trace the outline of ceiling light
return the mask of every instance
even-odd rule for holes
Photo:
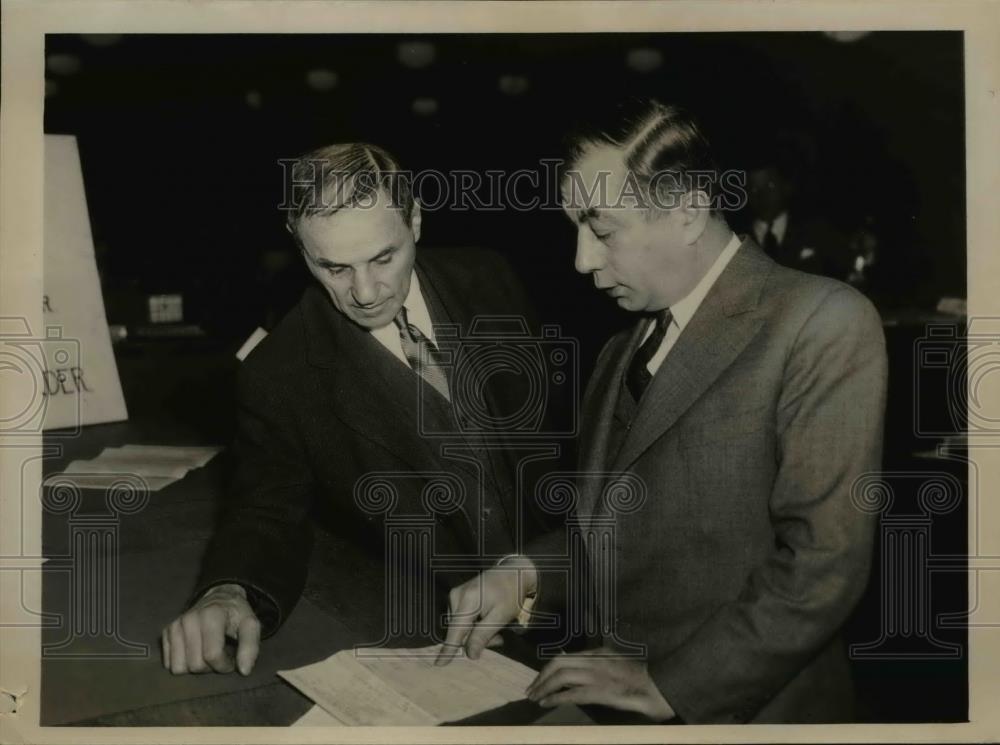
[[[337,86],[339,80],[338,75],[334,71],[324,68],[317,68],[308,71],[306,77],[306,81],[309,86],[315,90],[322,91],[327,91],[331,90]]]
[[[80,37],[87,43],[95,47],[109,47],[121,41],[122,35],[110,33],[96,33],[94,34],[81,34]]]
[[[412,101],[412,109],[415,114],[422,116],[430,116],[437,112],[439,107],[438,102],[435,98],[429,97],[418,97]]]
[[[397,57],[399,62],[404,66],[415,69],[423,68],[429,66],[434,60],[436,56],[436,48],[432,43],[424,41],[401,42],[397,47]]]
[[[498,83],[500,91],[505,94],[513,96],[523,94],[529,87],[529,81],[525,76],[505,74],[500,77]]]
[[[46,60],[46,66],[49,72],[58,75],[66,76],[76,74],[81,69],[81,61],[76,55],[64,53],[49,54]]]
[[[626,63],[629,67],[638,72],[645,73],[650,72],[660,67],[663,63],[663,55],[659,50],[652,48],[636,48],[629,51],[626,58]]]
[[[852,43],[868,35],[871,32],[865,31],[828,31],[823,33],[829,38],[842,43]]]

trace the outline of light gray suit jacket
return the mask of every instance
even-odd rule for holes
[[[645,482],[648,498],[640,510],[617,517],[617,634],[620,639],[647,645],[650,674],[683,721],[697,723],[845,721],[852,719],[853,694],[846,654],[837,632],[861,596],[869,575],[875,517],[854,504],[851,485],[863,474],[880,468],[887,369],[883,331],[877,311],[865,297],[845,284],[778,266],[750,239],[744,243],[714,285],[650,383],[617,453],[609,452],[609,434],[623,375],[640,340],[642,324],[611,339],[602,351],[584,399],[580,460],[583,472],[626,471]],[[595,479],[583,479],[577,513],[585,521],[607,511],[603,489]]]

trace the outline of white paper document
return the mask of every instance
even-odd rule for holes
[[[479,660],[471,660],[463,655],[454,658],[450,664],[439,667],[433,665],[439,646],[418,649],[374,649],[344,650],[320,662],[278,674],[314,701],[339,722],[345,725],[380,726],[430,726],[460,720],[525,698],[525,690],[537,674],[532,669],[490,650],[485,650]],[[299,725],[322,724],[313,713],[307,721],[300,720]]]
[[[304,715],[290,725],[293,727],[344,727],[342,722],[326,712],[322,707],[314,704]]]
[[[54,475],[49,479],[62,481],[71,480],[82,488],[106,488],[120,480],[124,474],[140,477],[151,491],[156,491],[184,477],[189,471],[203,466],[220,451],[219,447],[201,446],[126,445],[118,448],[106,448],[95,458],[88,460],[77,460],[70,463],[63,473]]]

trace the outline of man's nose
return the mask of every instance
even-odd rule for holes
[[[604,262],[604,246],[592,233],[587,227],[582,226],[578,229],[575,262],[575,270],[582,274],[590,274],[603,268]]]
[[[377,284],[374,278],[367,268],[363,268],[355,270],[352,283],[352,295],[356,304],[360,306],[367,306],[377,302],[378,291]]]

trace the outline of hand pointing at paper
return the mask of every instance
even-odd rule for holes
[[[229,673],[237,668],[242,675],[250,675],[259,652],[261,628],[260,623],[246,599],[246,591],[237,584],[225,584],[212,587],[191,608],[162,631],[163,666],[175,674],[208,672]],[[226,647],[227,636],[237,642],[235,656]]]
[[[452,589],[449,595],[449,614],[447,635],[435,665],[446,665],[464,648],[469,659],[478,659],[481,653],[499,633],[502,628],[519,617],[525,608],[526,600],[535,594],[538,584],[536,567],[528,557],[518,555],[502,560],[500,564],[481,573],[472,579]]]

